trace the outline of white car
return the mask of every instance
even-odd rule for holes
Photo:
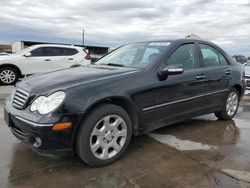
[[[250,90],[250,62],[249,62],[245,64],[244,63],[245,69],[245,78],[247,86],[246,87],[247,90]]]
[[[5,56],[0,56],[0,85],[9,85],[13,84],[20,78],[26,75],[31,75],[33,74],[47,72],[56,70],[68,68],[81,65],[86,65],[91,63],[91,55],[87,54],[84,48],[74,46],[60,45],[56,45],[44,44],[42,45],[35,45],[30,47],[11,55]]]
[[[0,52],[0,56],[9,55],[8,53],[4,52]]]

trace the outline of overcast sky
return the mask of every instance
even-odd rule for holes
[[[236,53],[241,53],[250,56],[250,0],[150,0],[92,0],[1,0],[0,5],[0,43],[12,43],[16,40],[28,40],[52,42],[72,43],[81,44],[81,34],[83,27],[85,30],[86,44],[91,45],[111,46],[115,47],[121,44],[130,42],[157,39],[182,38],[190,33],[194,33],[214,42],[231,54]]]

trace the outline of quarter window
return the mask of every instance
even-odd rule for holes
[[[179,64],[183,65],[184,69],[187,70],[195,68],[195,52],[195,48],[194,44],[184,44],[175,50],[173,54],[170,56],[166,62],[167,65],[175,64]]]

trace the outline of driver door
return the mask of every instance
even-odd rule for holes
[[[198,57],[197,48],[195,43],[186,43],[188,44],[183,44],[176,48],[176,50],[163,62],[158,71],[163,67],[167,65],[175,64],[179,64],[183,65],[184,69],[184,73],[177,75],[169,75],[167,79],[163,80],[157,79],[155,85],[153,92],[154,92],[154,98],[155,98],[153,106],[149,106],[143,109],[144,115],[144,122],[150,122],[149,126],[154,126],[154,124],[167,124],[174,121],[179,120],[190,114],[197,112],[203,108],[203,97],[205,90],[205,79],[204,74],[199,68],[199,64]]]

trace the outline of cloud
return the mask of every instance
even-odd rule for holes
[[[38,0],[34,1],[26,0],[2,0],[0,8],[0,42],[5,43],[11,43],[16,40],[38,40],[56,42],[76,43],[81,44],[81,34],[83,27],[85,31],[86,44],[110,46],[115,47],[121,44],[130,42],[157,39],[181,38],[191,33],[195,33],[209,40],[213,41],[230,53],[241,53],[250,54],[250,42],[249,37],[250,25],[249,0],[240,0],[236,1],[230,0],[179,0],[173,1],[157,0],[153,1],[149,0],[126,0],[102,0],[104,1],[93,0],[89,1],[85,0],[56,0],[52,1],[48,0]]]

